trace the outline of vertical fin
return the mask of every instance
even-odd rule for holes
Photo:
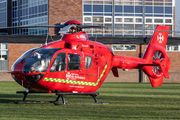
[[[118,72],[118,71],[117,67],[113,67],[112,70],[113,74],[115,77],[119,77]]]
[[[166,49],[166,45],[168,37],[169,30],[170,26],[164,26],[158,25],[153,35],[146,51],[143,57],[146,61],[146,64],[159,64],[159,66],[145,66],[143,67],[143,71],[147,74],[150,80],[153,87],[156,87],[162,85],[163,81],[163,75],[165,78],[169,78],[169,74],[168,71],[170,67],[170,60],[167,54]]]

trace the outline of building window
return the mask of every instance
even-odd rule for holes
[[[146,23],[152,23],[152,18],[146,18]]]
[[[143,7],[141,6],[135,6],[135,13],[143,13]]]
[[[145,6],[145,13],[152,13],[152,6]]]
[[[130,12],[128,13],[134,13],[134,6],[124,6],[124,12],[126,13]]]
[[[172,7],[165,7],[165,13],[172,14]]]
[[[142,18],[135,18],[136,23],[142,23]]]
[[[8,44],[0,44],[0,60],[8,60]]]
[[[116,44],[112,44],[112,50],[115,51],[136,51],[136,47],[137,49],[136,45],[128,45]]]
[[[180,51],[180,46],[178,45],[167,45],[166,48],[167,51]]]
[[[165,23],[172,23],[172,19],[165,19]]]
[[[83,18],[87,16],[91,16],[92,18],[91,22],[90,23],[90,19],[88,23],[84,18],[83,21],[85,24],[94,25],[117,25],[122,27],[126,27],[130,26],[134,27],[143,28],[137,24],[142,24],[143,20],[143,8],[142,6],[143,0],[91,0],[82,0],[84,9],[83,14]],[[155,29],[156,24],[167,25],[173,25],[173,12],[172,6],[174,2],[171,0],[144,0],[145,4],[145,24],[148,25],[153,25],[152,29]],[[121,36],[142,36],[143,34],[144,33],[140,30],[128,29],[119,29],[115,28],[113,32],[115,33],[113,33],[107,32],[106,28],[93,28],[88,30],[88,35],[95,36],[97,35],[102,36],[110,35]],[[146,36],[152,36],[151,32],[150,31],[146,31]],[[170,33],[170,36],[172,36],[172,33]]]
[[[122,21],[122,17],[115,17],[115,23],[121,23]]]
[[[84,12],[92,12],[92,6],[90,5],[84,5]]]
[[[7,5],[6,7],[7,3],[7,0],[0,0],[0,17],[1,15],[0,20],[0,27],[7,27]]]
[[[163,7],[154,7],[154,13],[163,13]]]
[[[84,23],[92,23],[92,17],[90,16],[84,16]]]
[[[0,71],[8,71],[8,44],[0,44]]]
[[[154,23],[161,23],[162,24],[163,23],[163,19],[154,19]]]
[[[93,17],[93,22],[103,22],[103,17],[95,17],[97,16]]]
[[[124,22],[126,22],[133,23],[133,21],[134,23],[133,18],[124,18]]]
[[[31,26],[32,24],[32,26],[36,25],[37,26],[44,25],[48,25],[48,0],[13,0],[12,3],[12,25],[15,26],[27,26],[25,25]],[[31,35],[46,35],[48,32],[48,28],[22,28],[24,29],[18,28],[20,29],[12,29],[12,34],[16,34]]]
[[[104,23],[112,23],[112,17],[111,16],[109,17],[105,16],[104,19]]]
[[[122,6],[120,5],[115,5],[115,12],[122,12]]]
[[[105,5],[104,8],[104,12],[112,12],[112,5]]]
[[[103,12],[103,5],[93,5],[93,12]]]

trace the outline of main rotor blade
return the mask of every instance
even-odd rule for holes
[[[56,28],[54,27],[61,28],[62,28],[66,25],[43,25],[37,26],[39,25],[35,26],[18,26],[10,27],[0,28],[1,29],[8,29],[21,28],[29,28],[42,27],[52,27]]]
[[[141,28],[127,27],[111,26],[107,26],[95,25],[80,25],[77,27],[82,28],[119,28],[123,29],[121,28],[127,29],[131,29],[144,30],[149,30],[156,31],[154,30],[158,31],[171,32],[180,33],[180,31],[170,31],[166,30],[154,29]]]

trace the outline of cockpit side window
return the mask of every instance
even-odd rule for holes
[[[85,69],[89,69],[91,65],[92,61],[92,57],[86,56],[85,57]]]
[[[66,54],[64,53],[59,53],[56,57],[51,67],[50,71],[53,72],[60,71],[64,71],[66,67]]]
[[[76,70],[80,69],[80,61],[81,59],[80,55],[74,54],[68,54],[68,70]]]
[[[28,56],[24,61],[25,62],[23,68],[23,73],[28,73],[41,72],[45,72],[48,68],[51,60],[54,55],[55,52],[61,49],[59,48],[40,48],[33,52],[29,55]]]

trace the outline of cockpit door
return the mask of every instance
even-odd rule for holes
[[[49,70],[49,74],[47,74],[47,78],[48,78],[64,79],[65,77],[65,75],[67,71],[66,67],[67,69],[67,56],[65,51],[61,50],[59,51],[57,51],[54,55],[51,61],[51,62],[50,66],[48,70]]]
[[[99,76],[98,73],[98,69],[99,71],[97,61],[93,55],[86,53],[88,54],[83,55],[86,56],[84,58],[84,62],[85,64],[84,69],[85,75],[89,76],[88,77],[88,81],[91,82],[96,82]]]

